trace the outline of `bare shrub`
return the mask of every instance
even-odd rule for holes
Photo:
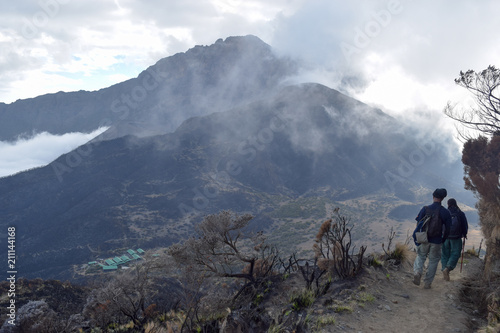
[[[118,272],[100,286],[95,288],[88,297],[83,312],[84,316],[89,319],[91,324],[95,327],[105,327],[112,323],[132,322],[135,328],[142,328],[146,322],[151,319],[159,313],[159,309],[166,310],[165,304],[157,304],[157,295],[160,291],[160,286],[156,283],[165,273],[165,264],[162,260],[156,259],[150,259],[142,263],[135,265],[134,268]],[[174,293],[169,297],[174,298]]]
[[[253,286],[259,284],[260,280],[272,274],[279,263],[279,256],[276,248],[266,243],[265,237],[261,232],[251,236],[245,235],[244,231],[253,216],[247,214],[240,216],[236,215],[229,211],[223,211],[217,214],[206,216],[197,228],[198,236],[190,238],[183,243],[171,246],[169,252],[178,263],[191,266],[213,276],[243,279]]]
[[[320,268],[328,268],[332,270],[334,274],[342,279],[352,277],[358,274],[362,267],[363,256],[367,246],[361,246],[357,255],[354,255],[354,247],[352,241],[351,233],[352,227],[349,225],[350,219],[340,214],[338,208],[333,212],[337,213],[335,217],[324,222],[320,228],[315,240],[313,247],[315,252],[315,256],[318,260]]]
[[[318,295],[322,294],[324,290],[329,288],[325,286],[322,286],[320,282],[322,277],[328,270],[324,268],[321,268],[318,264],[318,258],[316,257],[312,260],[300,259],[296,259],[295,255],[294,253],[293,258],[294,262],[298,270],[300,271],[303,278],[306,283],[306,290],[312,290],[313,283],[315,287],[315,294]]]
[[[54,310],[50,308],[48,304],[43,300],[38,301],[30,301],[19,309],[17,313],[17,327],[19,333],[28,332],[55,333],[60,329],[60,324],[57,319],[57,316]]]
[[[249,223],[253,217],[247,214],[239,216],[229,211],[223,211],[219,213],[207,216],[196,228],[196,235],[181,243],[171,246],[168,251],[176,263],[180,274],[179,279],[184,288],[185,297],[183,303],[186,312],[186,316],[181,331],[197,329],[205,330],[216,329],[228,314],[227,309],[237,306],[259,305],[255,300],[261,300],[268,286],[268,281],[277,274],[282,263],[277,249],[266,242],[266,237],[261,233],[252,233],[246,232]],[[245,309],[246,313],[251,317],[254,313],[252,309]],[[219,288],[225,284],[227,288]]]
[[[382,248],[385,254],[384,259],[394,265],[398,265],[405,261],[408,257],[410,249],[410,239],[407,233],[406,240],[404,244],[399,242],[395,244],[394,250],[392,249],[392,245],[394,238],[396,234],[391,226],[387,239],[387,247],[385,247],[385,243],[382,243]]]

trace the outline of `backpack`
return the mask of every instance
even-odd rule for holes
[[[425,207],[426,211],[426,215],[430,215],[430,218],[427,224],[427,233],[428,237],[435,237],[442,236],[442,223],[439,212],[440,208],[439,206],[436,210],[432,211],[428,206]]]
[[[460,223],[459,219],[458,214],[454,213],[452,214],[451,215],[451,222],[452,220],[449,236],[451,238],[460,238],[461,236],[461,230]]]
[[[416,245],[424,244],[428,243],[428,238],[427,233],[428,223],[431,219],[431,215],[426,214],[419,222],[418,220],[417,226],[413,234],[413,237]]]
[[[442,224],[441,220],[439,216],[439,211],[440,207],[436,210],[431,210],[427,205],[425,208],[425,214],[423,218],[417,223],[417,227],[414,233],[414,239],[417,244],[421,244],[428,243],[428,237],[434,237],[441,236],[442,232]]]

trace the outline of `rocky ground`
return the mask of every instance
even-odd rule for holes
[[[271,327],[268,332],[285,332],[289,331],[291,321],[302,321],[307,323],[302,330],[308,332],[393,332],[397,333],[408,332],[440,332],[476,332],[487,325],[479,305],[464,301],[464,285],[479,276],[482,268],[482,259],[465,254],[462,271],[460,273],[460,261],[457,268],[450,273],[451,281],[444,280],[439,267],[431,289],[423,289],[423,283],[419,286],[413,285],[413,271],[412,266],[416,253],[410,252],[407,260],[399,265],[387,263],[379,267],[367,266],[358,278],[333,284],[327,293],[314,301],[310,307],[301,311],[285,310],[278,305],[290,302],[290,295],[304,289],[304,282],[299,274],[293,276],[290,281],[286,282],[267,299],[274,304],[264,304],[271,318],[282,318],[276,322],[285,323]],[[286,316],[290,317],[287,323]]]

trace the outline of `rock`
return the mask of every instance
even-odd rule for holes
[[[317,309],[313,312],[315,312],[315,314],[321,315],[325,312],[324,311],[323,309]]]

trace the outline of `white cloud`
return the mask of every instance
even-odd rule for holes
[[[329,79],[332,87],[339,87],[343,76],[360,76],[367,90],[371,84],[377,84],[372,90],[386,88],[390,90],[378,95],[360,92],[359,88],[350,92],[356,97],[370,98],[366,102],[398,107],[400,112],[404,112],[407,101],[416,102],[434,107],[442,102],[443,95],[435,93],[437,87],[440,92],[444,92],[454,85],[453,79],[458,76],[460,70],[472,69],[481,70],[498,61],[500,50],[500,21],[496,18],[500,8],[500,3],[493,1],[474,3],[466,1],[443,1],[438,3],[429,1],[385,0],[348,2],[337,0],[321,0],[308,3],[291,15],[277,18],[274,38],[271,44],[286,52],[299,56],[323,70],[323,77]],[[408,90],[402,94],[391,94],[391,90],[401,90],[400,82]],[[393,80],[393,84],[389,86],[389,80]],[[408,100],[408,94],[414,95]]]
[[[197,44],[210,44],[219,38],[235,35],[255,34],[282,53],[302,58],[312,69],[300,79],[316,81],[348,93],[364,102],[376,105],[394,115],[403,115],[421,107],[440,113],[447,100],[463,99],[466,93],[455,86],[453,80],[461,70],[481,70],[498,61],[500,53],[500,22],[497,18],[500,7],[500,2],[492,0],[478,2],[464,1],[360,0],[354,1],[332,0],[247,0],[172,1],[156,0],[147,1],[131,0],[43,0],[39,1],[22,0],[2,3],[0,10],[0,101],[7,102],[51,92],[100,89],[134,76],[161,58],[185,51]]]
[[[69,133],[62,135],[55,135],[45,132],[40,133],[28,138],[22,138],[14,142],[4,142],[0,141],[0,156],[2,156],[0,163],[0,177],[7,176],[25,170],[46,165],[54,160],[61,155],[70,151],[94,138],[106,130],[106,128],[101,128],[90,133]]]

